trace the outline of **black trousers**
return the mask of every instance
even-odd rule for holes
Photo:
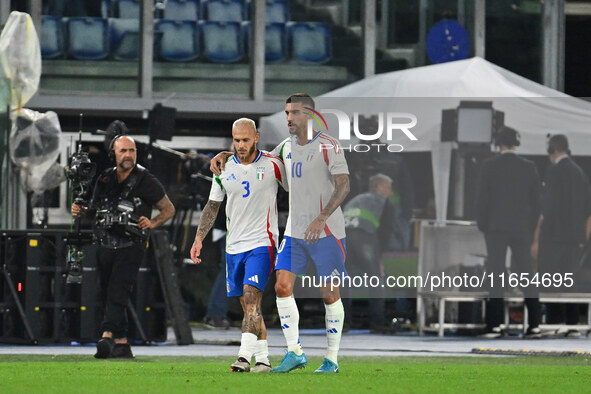
[[[137,279],[138,272],[144,257],[145,245],[139,246],[134,246],[118,249],[110,249],[102,247],[98,249],[98,266],[105,310],[104,318],[101,327],[101,333],[107,331],[112,332],[114,338],[126,338],[128,329],[127,305]]]
[[[539,251],[539,263],[540,273],[546,273],[552,275],[558,273],[560,274],[571,273],[576,286],[577,284],[577,279],[582,279],[577,277],[578,263],[582,249],[576,244],[569,244],[540,240]],[[565,322],[568,324],[577,324],[579,320],[580,304],[546,304],[547,318],[547,324],[557,324]],[[574,292],[574,289],[552,287],[544,291],[550,292],[553,291],[570,292]]]
[[[488,256],[486,266],[487,273],[493,273],[495,280],[493,286],[490,290],[490,298],[487,302],[486,309],[486,319],[487,329],[489,330],[502,324],[504,319],[503,308],[503,299],[505,290],[509,290],[507,277],[505,277],[505,288],[501,287],[498,275],[506,272],[505,264],[507,248],[510,248],[512,253],[512,273],[528,273],[531,279],[535,271],[533,261],[530,254],[530,249],[532,241],[531,237],[512,234],[500,233],[492,233],[485,233],[486,244]],[[539,291],[534,285],[523,289],[525,297],[525,303],[528,309],[528,323],[530,327],[538,327],[540,323],[541,311],[539,300]]]
[[[347,248],[346,267],[350,276],[362,276],[366,273],[368,277],[374,276],[379,277],[383,280],[381,266],[381,256],[376,234],[371,234],[365,231],[358,229],[346,229]],[[368,314],[370,326],[381,326],[385,325],[385,293],[384,288],[380,287],[369,287],[366,291],[368,295]],[[345,321],[350,324],[352,316],[352,289],[346,288],[342,288],[345,313]]]

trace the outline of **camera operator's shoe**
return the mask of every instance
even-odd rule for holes
[[[110,358],[116,358],[129,359],[134,358],[134,356],[131,350],[131,346],[127,343],[120,343],[114,345]]]
[[[494,327],[485,333],[479,336],[481,338],[492,339],[501,338],[504,334],[503,330],[499,327]]]
[[[105,359],[110,357],[113,349],[115,345],[114,340],[111,338],[101,338],[97,343],[97,351],[94,357],[100,359]]]
[[[314,372],[317,373],[339,373],[339,369],[338,364],[337,364],[330,360],[326,358],[324,358],[323,364]]]
[[[250,372],[255,373],[267,373],[271,372],[271,367],[270,363],[268,364],[266,364],[262,362],[257,362],[254,367],[251,368]]]
[[[294,351],[289,351],[285,356],[281,362],[280,365],[272,369],[272,373],[287,373],[295,369],[304,368],[307,363],[307,359],[304,352],[301,356],[296,355]]]
[[[525,334],[525,338],[530,339],[541,339],[542,337],[542,333],[540,328],[536,327],[530,327]]]
[[[239,357],[234,364],[231,365],[231,371],[234,372],[249,372],[250,370],[250,363],[245,358],[241,357]]]

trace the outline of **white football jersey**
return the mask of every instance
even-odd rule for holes
[[[226,205],[227,229],[226,252],[230,254],[242,253],[263,246],[276,247],[278,239],[277,209],[276,205],[278,185],[280,184],[287,189],[287,179],[283,163],[276,157],[260,151],[253,162],[247,165],[241,164],[236,156],[231,156],[221,174],[213,178],[209,199],[215,201],[222,201],[227,194],[228,201]]]
[[[276,147],[271,153],[281,158],[284,162],[288,177],[290,196],[290,209],[286,227],[285,235],[296,238],[303,239],[307,228],[320,213],[331,197],[334,190],[333,175],[344,174],[349,174],[343,150],[337,140],[321,132],[320,132],[304,146],[299,145],[295,136],[290,136]],[[345,238],[344,216],[339,206],[328,219],[321,238],[332,235],[339,239]]]
[[[276,156],[284,162],[285,166],[286,176],[287,174],[288,185],[291,185],[291,143],[292,137],[290,136],[285,139],[270,152],[269,152],[272,156]]]

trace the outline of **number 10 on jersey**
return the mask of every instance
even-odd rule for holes
[[[292,164],[292,177],[295,177],[300,178],[302,174],[302,162],[295,162],[293,163]]]

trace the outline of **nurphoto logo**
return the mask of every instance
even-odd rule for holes
[[[318,125],[321,131],[328,131],[327,122],[322,114],[331,114],[337,117],[338,125],[338,138],[342,145],[340,149],[357,152],[369,152],[373,150],[380,151],[384,149],[390,152],[400,152],[404,150],[404,146],[397,143],[385,143],[381,142],[381,138],[385,135],[387,142],[391,142],[395,133],[402,133],[411,141],[417,141],[418,139],[410,130],[417,125],[417,117],[412,113],[393,112],[379,113],[374,116],[377,121],[377,130],[370,130],[364,129],[360,130],[359,113],[354,111],[352,123],[348,114],[340,110],[334,109],[324,109],[317,111],[309,107],[303,107],[310,112],[305,112],[310,118],[307,125],[308,140],[313,138],[314,122]],[[320,150],[328,150],[338,148],[328,144],[320,144]],[[346,142],[352,140],[352,134],[362,142],[359,143],[346,145]]]

